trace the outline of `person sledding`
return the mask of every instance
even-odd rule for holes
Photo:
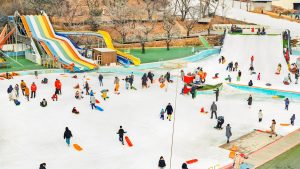
[[[42,107],[46,107],[47,106],[47,102],[45,98],[43,98],[43,99],[40,103],[41,108]]]
[[[48,79],[46,78],[45,78],[40,82],[43,84],[47,84],[48,83]]]
[[[222,116],[218,116],[217,121],[217,126],[216,124],[215,128],[220,130],[223,129],[222,126],[224,123],[224,117]]]
[[[103,100],[105,100],[109,98],[107,94],[109,91],[108,89],[104,89],[100,92],[102,93],[101,98],[102,96]]]
[[[251,75],[256,74],[256,71],[255,73],[254,68],[252,64],[251,64],[249,68],[250,74]]]
[[[79,111],[75,108],[77,107],[73,107],[72,112],[72,113],[77,114],[79,114]]]
[[[284,86],[285,85],[289,85],[290,84],[289,79],[288,77],[285,77],[283,81]]]
[[[83,98],[82,93],[84,93],[79,90],[78,89],[75,93],[75,98],[79,100]]]
[[[119,140],[124,146],[124,134],[128,132],[124,131],[124,130],[121,125],[120,128],[117,133],[119,136]]]
[[[253,86],[253,81],[251,79],[248,83],[248,86],[251,86],[249,87]]]

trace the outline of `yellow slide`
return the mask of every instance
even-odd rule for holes
[[[109,48],[113,50],[116,50],[117,51],[117,55],[121,56],[131,61],[133,61],[131,62],[135,65],[140,65],[141,62],[140,59],[131,55],[120,51],[115,49],[113,45],[112,40],[108,32],[104,31],[98,31],[97,33],[102,35],[108,49]]]

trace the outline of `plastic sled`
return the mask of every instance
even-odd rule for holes
[[[101,102],[97,99],[96,98],[96,103],[100,103]]]
[[[162,83],[160,86],[160,88],[162,88],[166,85]]]
[[[290,124],[286,123],[281,123],[280,126],[290,126]]]
[[[255,129],[255,131],[266,133],[272,133],[270,132],[272,131],[266,130]]]
[[[83,149],[77,144],[73,144],[74,149],[76,149],[78,151],[82,151]]]
[[[128,136],[125,136],[125,140],[129,147],[132,147],[133,145],[131,141]]]
[[[220,77],[212,77],[212,79],[216,79]]]
[[[277,72],[274,74],[278,75],[281,73]]]
[[[96,108],[96,110],[103,111],[104,111],[101,107],[97,106],[95,106]]]
[[[4,78],[0,78],[0,80],[4,80]]]
[[[198,160],[197,159],[194,159],[186,161],[187,164],[192,164],[198,162]]]

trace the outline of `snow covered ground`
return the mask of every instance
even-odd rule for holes
[[[30,75],[16,78],[12,80],[0,80],[0,98],[1,102],[0,119],[0,166],[4,169],[29,169],[37,167],[41,162],[47,162],[47,168],[79,169],[86,168],[91,169],[106,168],[117,169],[121,168],[132,169],[140,168],[151,169],[156,167],[160,156],[164,156],[168,167],[169,163],[172,133],[172,122],[159,120],[159,113],[169,102],[174,106],[176,101],[176,114],[172,168],[179,168],[184,161],[196,158],[200,161],[188,167],[192,169],[207,168],[217,165],[223,166],[231,162],[228,156],[228,151],[217,147],[225,143],[225,130],[215,130],[216,120],[211,120],[209,115],[200,114],[200,108],[204,106],[207,111],[214,100],[214,95],[198,95],[194,101],[190,96],[178,95],[183,84],[179,81],[178,88],[176,92],[176,82],[168,85],[168,90],[159,88],[159,83],[154,83],[149,89],[141,89],[140,77],[136,77],[134,84],[138,90],[125,90],[125,84],[121,80],[120,95],[109,92],[110,99],[104,101],[100,99],[100,90],[106,88],[113,92],[113,81],[115,74],[105,74],[104,87],[99,87],[96,73],[86,73],[86,77],[91,78],[89,82],[97,97],[101,101],[100,105],[105,111],[91,110],[88,96],[79,101],[75,99],[73,86],[78,83],[82,84],[84,74],[80,74],[78,79],[72,79],[69,74],[66,78],[58,74],[52,74],[42,75],[37,79]],[[273,99],[269,96],[254,94],[254,100],[253,107],[249,110],[246,100],[249,94],[226,86],[221,92],[220,100],[218,104],[218,115],[225,116],[225,125],[230,122],[234,139],[252,131],[256,128],[263,129],[268,129],[273,118],[279,123],[288,123],[290,116],[300,108],[297,100],[292,101],[289,111],[285,111],[283,100]],[[9,84],[19,83],[22,78],[29,85],[35,81],[38,86],[37,97],[27,102],[23,96],[20,97],[21,105],[17,107],[13,103],[8,101],[6,90]],[[71,141],[80,145],[84,149],[81,153],[66,145],[63,139],[63,132],[67,125],[73,133],[74,137]],[[218,55],[191,65],[186,70],[192,70],[197,66],[202,65],[206,71],[209,67],[224,68],[224,65],[217,65]],[[134,147],[122,146],[118,140],[117,131],[121,124],[124,128],[133,143]],[[58,77],[63,83],[62,93],[58,102],[54,102],[49,99],[54,91],[54,81]],[[279,134],[284,135],[292,131],[299,126],[300,122],[296,121],[296,127],[283,127],[277,126]],[[258,123],[258,109],[263,109],[264,118],[262,123]],[[49,105],[45,108],[40,107],[39,103],[43,98],[47,99]],[[49,78],[49,84],[43,85],[39,82],[43,76]],[[72,114],[71,110],[75,105],[81,111],[79,115]],[[157,77],[162,71],[155,71]],[[178,70],[171,72],[177,74]]]

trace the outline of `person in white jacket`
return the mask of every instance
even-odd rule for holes
[[[90,97],[90,102],[92,109],[96,108],[95,104],[96,102],[95,96],[93,95],[91,96]]]

